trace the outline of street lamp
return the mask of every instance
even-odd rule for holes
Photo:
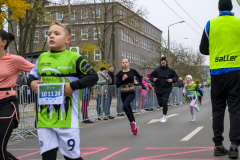
[[[169,35],[170,35],[169,31],[169,27],[179,23],[184,23],[186,21],[181,21],[176,23],[175,23],[168,26],[168,53],[170,52],[170,39],[169,41],[170,36]]]

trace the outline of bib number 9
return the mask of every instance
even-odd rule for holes
[[[72,148],[68,150],[71,151],[73,150],[75,146],[75,142],[74,139],[70,139],[70,141],[69,139],[67,143],[69,147],[70,147]]]

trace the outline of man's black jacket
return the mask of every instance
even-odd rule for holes
[[[150,79],[153,83],[153,79],[155,78],[158,78],[155,83],[155,93],[163,94],[167,93],[171,93],[172,91],[172,83],[174,83],[178,81],[178,76],[174,70],[168,67],[168,65],[165,67],[161,67],[161,66],[157,68],[151,73]],[[166,80],[168,79],[172,79],[173,81],[174,82],[170,83]]]

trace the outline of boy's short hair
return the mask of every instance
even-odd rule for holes
[[[72,35],[71,34],[70,28],[62,23],[57,21],[53,21],[51,25],[50,26],[50,27],[54,25],[58,25],[62,27],[63,27],[66,32],[67,37],[68,36]]]
[[[113,65],[110,65],[109,68],[114,67]]]

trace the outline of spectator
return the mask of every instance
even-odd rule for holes
[[[142,83],[144,87],[144,90],[142,87],[141,96],[142,97],[138,97],[138,105],[141,109],[141,110],[145,111],[144,108],[145,101],[147,96],[147,92],[149,91],[148,81],[147,77],[144,77],[142,81]]]
[[[114,119],[114,117],[110,116],[110,108],[112,100],[112,98],[115,94],[115,90],[114,81],[115,83],[114,78],[115,80],[114,76],[113,71],[114,73],[114,67],[115,66],[111,65],[110,64],[109,69],[108,75],[111,77],[112,81],[109,85],[108,83],[108,92],[106,102],[106,117],[107,115],[109,119]]]
[[[198,92],[197,93],[200,106],[202,102],[201,94]],[[205,91],[201,88],[201,84],[198,84],[199,88],[202,92],[203,94],[204,92]]]
[[[92,123],[94,122],[90,120],[88,116],[88,108],[90,100],[91,92],[91,87],[87,88],[84,88],[82,91],[81,100],[82,98],[82,106],[81,111],[83,119],[83,123]]]
[[[100,119],[101,109],[101,103],[105,114],[106,117],[107,116],[106,107],[106,100],[107,96],[108,84],[110,84],[112,81],[111,77],[110,77],[106,71],[106,68],[104,67],[102,67],[98,73],[97,72],[99,79],[97,82],[97,86],[94,86],[94,98],[96,98],[97,104],[96,108],[99,119]],[[103,94],[103,103],[102,100],[102,92]],[[107,119],[105,116],[104,120],[108,120]]]

